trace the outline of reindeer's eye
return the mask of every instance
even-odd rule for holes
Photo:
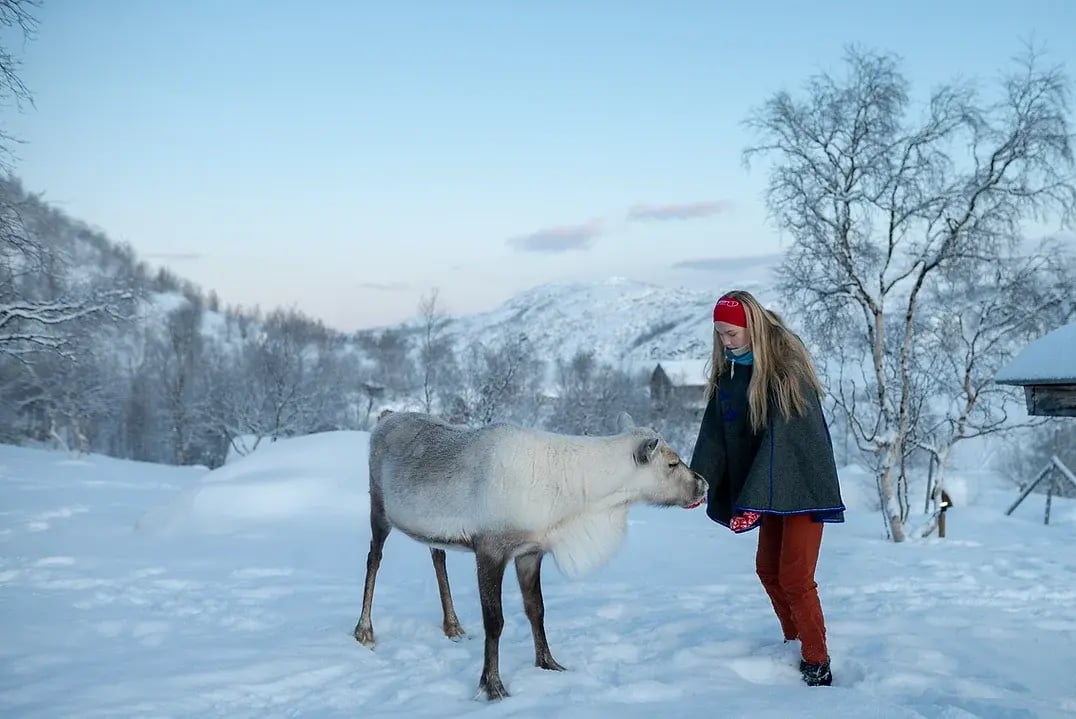
[[[676,461],[670,462],[668,466],[671,468],[673,468],[677,467],[680,463],[679,459],[678,461]]]

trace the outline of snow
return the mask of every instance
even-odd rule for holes
[[[372,652],[354,642],[369,537],[365,432],[335,432],[273,442],[216,470],[172,467],[0,445],[0,715],[14,717],[418,717],[791,717],[1065,717],[1076,713],[1076,501],[1054,498],[1050,526],[1042,525],[1043,497],[1031,496],[1009,517],[1003,515],[1018,491],[982,474],[966,475],[976,485],[948,515],[948,538],[892,544],[883,538],[881,517],[851,497],[847,524],[826,526],[818,577],[827,622],[836,685],[809,689],[797,677],[798,648],[785,644],[753,569],[754,535],[736,536],[706,519],[703,510],[634,508],[624,545],[607,566],[570,582],[549,561],[544,577],[547,630],[554,655],[569,671],[553,673],[535,668],[529,629],[514,579],[506,576],[500,672],[512,697],[493,705],[475,699],[482,658],[482,625],[471,554],[450,551],[448,565],[458,614],[469,637],[455,643],[443,637],[436,585],[427,549],[398,533],[389,536],[372,616],[379,643]]]
[[[995,378],[998,383],[1007,384],[1061,384],[1076,383],[1076,322],[1058,328],[1037,339],[1026,347],[1007,365],[1000,370]]]

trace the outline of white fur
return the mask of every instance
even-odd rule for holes
[[[382,489],[386,513],[393,525],[429,544],[468,543],[475,537],[511,537],[514,553],[539,550],[551,552],[561,571],[575,578],[603,564],[624,540],[629,505],[668,494],[691,473],[683,466],[675,477],[658,452],[651,463],[635,464],[634,455],[639,446],[658,436],[651,431],[638,430],[608,437],[581,437],[502,426],[470,430],[452,428],[422,415],[390,416],[375,430],[372,447],[384,459],[379,467],[372,459],[371,480]]]
[[[548,549],[552,554],[559,569],[569,578],[577,578],[601,566],[614,554],[621,544],[626,532],[628,511],[628,505],[622,505],[604,513],[593,512],[553,528],[547,535]]]

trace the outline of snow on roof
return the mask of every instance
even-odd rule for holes
[[[679,360],[658,360],[654,366],[660,365],[673,384],[678,385],[702,385],[707,383],[708,379],[707,369],[708,359],[683,359]]]
[[[1026,347],[1007,365],[1001,368],[995,377],[995,381],[1000,384],[1076,384],[1076,323],[1070,323],[1052,331],[1034,341]]]

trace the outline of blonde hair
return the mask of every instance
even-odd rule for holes
[[[805,395],[805,384],[821,396],[823,388],[806,347],[800,338],[788,328],[778,314],[763,307],[749,292],[734,289],[723,296],[739,300],[744,308],[747,321],[747,335],[753,357],[753,371],[748,390],[749,411],[752,428],[757,432],[768,424],[770,401],[779,410],[783,418],[788,419],[794,414],[803,415],[808,409],[808,399]],[[707,402],[714,395],[719,379],[728,364],[720,337],[715,327],[710,371],[706,394]]]

